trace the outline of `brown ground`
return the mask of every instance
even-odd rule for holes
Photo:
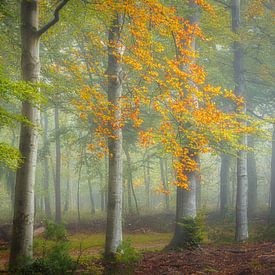
[[[202,246],[201,249],[195,251],[175,252],[163,253],[161,252],[145,253],[143,259],[136,269],[134,274],[140,274],[144,275],[148,274],[153,275],[160,275],[169,274],[173,275],[192,274],[267,274],[275,274],[275,242],[269,242],[265,243],[259,244],[226,245],[222,246],[208,245]]]

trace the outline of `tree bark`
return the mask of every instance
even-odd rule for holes
[[[131,195],[133,195],[134,200],[136,208],[137,215],[139,215],[139,211],[138,204],[134,188],[133,184],[133,180],[132,169],[130,153],[128,150],[128,148],[124,147],[124,151],[126,156],[127,164],[127,168],[128,175],[127,179],[128,195],[128,202],[129,204],[130,201],[130,205],[128,204],[129,210],[130,213],[132,210],[131,199]]]
[[[202,184],[201,177],[201,170],[200,172],[201,166],[200,162],[200,158],[199,156],[197,157],[198,161],[197,160],[199,171],[197,171],[195,172],[196,186],[196,209],[198,212],[201,208],[202,201],[201,196],[201,182]]]
[[[105,250],[105,257],[113,257],[122,241],[122,165],[122,131],[121,127],[114,127],[110,124],[110,129],[111,135],[108,139],[109,161],[108,197],[107,220]],[[121,28],[123,23],[122,14],[116,13],[109,30],[108,61],[108,67],[107,71],[108,75],[108,100],[111,104],[111,106],[115,106],[114,117],[114,121],[120,121],[121,117],[121,108],[119,100],[122,94],[122,72],[121,59],[122,51],[120,37]]]
[[[222,154],[221,156],[221,160],[220,179],[220,213],[222,218],[225,218],[227,211],[228,213],[229,203],[229,194],[230,174],[230,163],[231,157],[227,154]]]
[[[9,268],[14,269],[18,268],[28,260],[32,258],[33,250],[33,234],[34,212],[34,191],[35,175],[38,141],[38,136],[37,127],[33,127],[22,123],[20,133],[19,149],[22,155],[24,162],[17,170],[16,174],[15,197],[13,224],[11,247],[9,263]],[[39,81],[40,68],[39,55],[39,38],[36,34],[38,27],[38,2],[34,0],[21,0],[21,50],[22,48],[21,62],[22,78],[24,81],[35,82]],[[30,102],[26,101],[22,103],[22,115],[35,125],[39,125],[39,110],[33,106]]]
[[[247,162],[248,182],[248,216],[251,217],[255,216],[257,209],[257,168],[256,163],[255,154],[253,151],[247,153]],[[248,137],[248,146],[254,149],[254,136],[250,135]]]
[[[146,205],[149,210],[151,206],[151,202],[150,193],[151,195],[150,188],[151,182],[150,167],[150,163],[149,158],[146,162],[146,166],[145,170],[146,176]]]
[[[177,188],[176,199],[176,221],[174,235],[169,245],[167,246],[170,248],[175,248],[179,247],[182,241],[183,228],[180,224],[183,218],[187,218],[190,217],[195,218],[197,214],[196,203],[196,177],[195,172],[191,172],[188,176],[189,184],[189,190],[187,190],[183,188],[178,186]]]
[[[45,112],[43,118],[44,116],[44,147],[48,148],[46,150],[46,152],[44,158],[44,196],[45,214],[47,218],[50,218],[51,216],[51,210],[50,199],[49,194],[50,196],[49,189],[49,150],[48,145],[49,147],[48,130],[48,116],[46,112]]]
[[[168,247],[169,248],[178,248],[182,246],[183,228],[181,225],[182,219],[190,217],[194,219],[197,215],[197,209],[196,188],[197,190],[196,181],[196,171],[188,173],[188,185],[189,191],[181,187],[177,186],[176,205],[176,221],[174,235]],[[189,7],[194,9],[193,13],[190,17],[190,24],[198,24],[199,19],[197,11],[197,5],[194,0],[189,0]],[[192,41],[190,46],[195,52],[196,46],[195,35]],[[190,80],[188,85],[195,87],[194,83]],[[197,155],[196,159],[197,163],[199,159]],[[192,61],[192,63],[195,62],[195,57]]]
[[[91,213],[93,216],[96,212],[95,209],[95,205],[93,197],[93,193],[92,186],[91,178],[92,177],[88,176],[88,181],[89,191],[91,206]]]
[[[272,145],[272,149],[271,166],[271,201],[271,217],[275,222],[275,124],[273,124],[273,128]]]
[[[161,177],[162,184],[165,191],[168,191],[168,188],[166,178],[164,167],[164,162],[163,158],[159,158],[160,169]],[[169,210],[169,195],[165,193],[164,195],[165,203],[165,209],[168,210]]]
[[[61,223],[61,150],[60,139],[59,114],[59,110],[57,106],[55,106],[55,127],[56,155],[56,163],[55,182],[55,219],[56,223]]]
[[[78,226],[81,222],[81,218],[80,207],[80,184],[81,178],[82,162],[82,156],[81,154],[80,163],[79,171],[78,175],[77,188],[77,205],[78,221]]]
[[[245,241],[248,237],[247,205],[247,190],[248,186],[247,173],[247,154],[245,150],[239,150],[237,157],[237,187],[236,210],[236,237],[235,235],[237,241]],[[235,40],[233,45],[234,59],[233,63],[234,71],[235,94],[239,96],[244,96],[245,90],[243,61],[244,55],[243,49],[241,44],[239,40]],[[232,29],[233,33],[238,34],[240,30],[241,25],[240,4],[240,0],[232,0]],[[240,145],[247,145],[247,136],[243,135],[240,139]],[[245,113],[246,111],[246,106],[244,103],[241,111]]]

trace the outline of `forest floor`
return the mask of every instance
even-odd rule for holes
[[[269,225],[259,218],[250,222],[250,238],[248,243],[234,243],[234,224],[231,220],[219,222],[215,218],[207,220],[204,230],[204,239],[203,243],[199,249],[191,251],[173,252],[162,252],[163,248],[168,244],[172,236],[173,216],[162,216],[151,216],[143,218],[139,221],[133,217],[125,225],[124,239],[128,239],[133,247],[141,253],[141,259],[137,264],[133,265],[113,264],[107,263],[102,260],[102,254],[105,240],[104,229],[104,223],[95,220],[92,225],[87,224],[79,227],[72,224],[67,227],[69,234],[68,236],[69,252],[72,257],[80,260],[79,270],[77,274],[112,274],[126,275],[134,274],[138,275],[145,274],[155,275],[169,274],[173,275],[186,274],[260,274],[266,275],[275,274],[275,242],[270,240],[275,240],[275,227]],[[54,241],[46,240],[43,237],[43,232],[37,233],[34,242],[34,251],[35,257],[40,257],[45,249],[49,249],[54,245]],[[0,235],[0,272],[6,269],[9,253],[9,246],[8,242],[2,240]]]
[[[138,264],[133,266],[123,265],[111,265],[103,262],[100,257],[104,243],[104,234],[86,234],[82,233],[69,236],[70,246],[70,253],[75,259],[81,254],[81,263],[85,263],[77,274],[118,274],[122,275],[131,274],[149,274],[154,275],[169,274],[173,275],[186,274],[271,274],[275,274],[275,242],[254,243],[240,244],[204,244],[199,249],[191,251],[173,252],[163,252],[161,251],[169,241],[171,234],[163,233],[126,234],[126,238],[130,239],[132,244],[138,251],[142,252],[142,257]],[[5,270],[8,259],[8,245],[3,242],[0,246],[0,270]],[[39,237],[35,241],[35,253],[37,257],[41,254],[43,240]],[[47,241],[47,245],[50,246],[51,242]],[[80,251],[80,242],[81,243],[81,253]]]

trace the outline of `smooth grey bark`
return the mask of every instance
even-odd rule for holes
[[[149,158],[146,162],[145,172],[146,186],[145,185],[146,193],[146,205],[148,209],[151,207],[151,200],[150,193],[151,195],[150,188],[151,182],[150,167],[150,163]]]
[[[271,166],[271,189],[270,187],[271,193],[271,209],[270,215],[271,213],[271,219],[275,221],[275,124],[273,124],[273,128],[272,143],[272,149]]]
[[[159,158],[160,170],[162,184],[165,191],[168,191],[168,187],[166,179],[167,179],[167,178],[165,174],[164,162],[163,158]],[[169,210],[169,196],[168,194],[164,194],[165,204],[165,209],[168,210]]]
[[[101,201],[100,199],[101,205],[101,211],[104,212],[105,210],[105,183],[103,177],[103,175],[100,171],[99,175],[101,186],[100,195]]]
[[[132,169],[130,153],[128,149],[129,148],[124,147],[124,151],[126,156],[127,164],[127,173],[128,175],[127,180],[128,198],[128,207],[131,207],[128,209],[130,213],[132,209],[131,200],[131,195],[133,195],[134,200],[136,208],[137,215],[139,215],[139,211],[137,199],[134,188],[133,184],[133,180]],[[129,204],[130,201],[130,206]]]
[[[67,177],[66,192],[64,208],[64,213],[68,212],[71,206],[71,200],[72,202],[71,196],[72,191],[71,180],[70,165],[70,161],[69,159],[67,165],[68,173]]]
[[[89,175],[87,181],[88,181],[89,193],[91,205],[91,213],[93,216],[96,212],[95,209],[95,205],[93,195],[93,191],[91,178]]]
[[[176,248],[181,247],[182,243],[182,238],[184,233],[181,225],[182,219],[190,217],[194,219],[197,215],[197,206],[196,191],[197,187],[196,180],[196,171],[188,173],[188,185],[189,191],[181,187],[177,186],[176,203],[176,221],[174,234],[172,239],[170,243],[167,248]],[[190,24],[198,24],[199,20],[197,9],[197,4],[193,0],[189,0],[189,8],[193,9],[193,13],[190,17]],[[196,44],[195,37],[194,36],[190,46],[195,52]],[[194,87],[195,86],[193,82],[189,80],[189,85]],[[193,58],[192,63],[196,62]],[[196,161],[198,162],[198,157],[196,157]]]
[[[257,209],[257,171],[256,160],[254,151],[250,152],[247,153],[247,164],[248,184],[248,216],[251,217],[255,216]],[[250,135],[248,137],[248,146],[254,149],[254,136]]]
[[[195,172],[191,172],[193,173],[189,173],[188,177],[189,183],[189,190],[187,190],[183,188],[178,186],[177,188],[176,195],[176,221],[174,234],[172,239],[169,245],[168,246],[169,250],[171,248],[176,248],[180,246],[182,240],[183,232],[183,228],[180,224],[183,218],[187,218],[190,217],[195,218],[197,214],[196,203],[196,177]]]
[[[44,158],[44,198],[45,214],[47,218],[50,218],[51,216],[51,210],[50,199],[49,194],[50,196],[49,189],[49,148],[47,148]],[[48,123],[48,116],[46,112],[45,112],[43,116],[44,125],[44,133],[43,137],[44,141],[44,145],[45,147],[49,146],[49,142],[48,131],[49,130]]]
[[[237,155],[237,177],[236,212],[236,232],[235,237],[237,241],[245,241],[248,237],[248,229],[247,206],[247,191],[248,187],[247,170],[247,154],[245,150],[240,150]],[[235,90],[235,94],[239,96],[244,96],[245,91],[244,68],[243,60],[244,58],[244,51],[240,41],[236,40],[233,45],[234,60],[233,61],[234,74]],[[232,0],[231,6],[232,14],[232,32],[238,35],[241,27],[241,13],[240,0]],[[243,134],[239,141],[241,145],[247,145],[247,136]],[[246,110],[246,106],[247,105],[243,104],[242,110],[245,114]]]
[[[195,172],[196,186],[196,209],[198,212],[201,208],[201,203],[202,205],[201,199],[202,201],[201,196],[201,173],[200,171],[201,166],[200,162],[200,158],[198,155],[197,159],[198,167],[199,167],[199,171],[197,171]]]
[[[106,231],[105,254],[106,257],[113,257],[122,241],[122,162],[122,129],[119,127],[115,128],[110,124],[110,131],[112,135],[116,136],[116,138],[108,137],[109,163],[108,195],[107,212],[107,224]],[[117,108],[114,112],[114,121],[120,121],[121,117],[121,108],[119,100],[122,94],[122,71],[121,58],[123,51],[120,39],[120,34],[123,21],[122,14],[116,13],[114,17],[109,30],[108,39],[109,44],[108,47],[108,67],[107,71],[108,77],[108,101]]]
[[[16,170],[15,198],[12,237],[9,264],[9,269],[16,269],[28,259],[32,258],[33,248],[33,233],[34,211],[34,192],[35,172],[37,155],[38,137],[37,127],[32,127],[22,123],[20,133],[19,149],[22,155],[24,161],[22,165]],[[37,37],[36,32],[38,29],[38,2],[33,0],[21,0],[21,47],[22,51],[21,58],[22,79],[25,81],[34,82],[39,82],[40,67],[39,56],[39,37]],[[35,125],[39,125],[39,110],[33,106],[30,102],[26,101],[22,103],[22,115]]]
[[[55,117],[54,115],[55,123],[55,146],[56,154],[55,179],[55,222],[57,223],[61,223],[61,154],[60,135],[59,116],[59,110],[57,106],[55,106]]]
[[[230,174],[230,167],[231,159],[230,155],[226,154],[221,154],[221,160],[220,179],[220,214],[223,219],[226,215],[228,211],[229,207],[229,194]]]
[[[78,224],[80,224],[81,220],[80,205],[80,184],[81,178],[82,162],[82,156],[81,154],[80,165],[78,174],[77,189],[77,206],[78,220]]]
[[[28,119],[35,127],[22,123],[20,131],[19,149],[23,159],[23,164],[17,170],[16,175],[15,198],[12,237],[9,264],[9,269],[16,269],[26,262],[26,259],[32,259],[33,243],[33,231],[34,209],[34,189],[36,162],[37,157],[38,137],[37,125],[39,124],[39,119],[40,115],[39,110],[28,101],[23,101],[21,114]],[[38,0],[21,0],[21,64],[22,80],[35,83],[39,81],[40,70],[39,51],[39,38],[44,33],[59,20],[59,11],[66,5],[69,0],[64,0],[59,3],[54,12],[54,19],[38,30],[39,19],[38,21],[39,14],[38,5]]]

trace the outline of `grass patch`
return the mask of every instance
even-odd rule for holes
[[[105,242],[105,233],[94,233],[90,234],[86,233],[81,233],[68,236],[69,248],[69,252],[77,256],[81,246],[84,255],[89,253],[94,254],[99,254],[103,250]],[[173,234],[167,233],[147,233],[145,234],[139,233],[135,234],[124,234],[124,239],[127,239],[131,241],[132,246],[139,250],[161,250],[170,240]],[[46,240],[42,237],[39,237],[34,240],[34,246],[35,254],[40,255],[42,254],[45,247],[49,248],[53,247],[55,242],[51,240]]]

